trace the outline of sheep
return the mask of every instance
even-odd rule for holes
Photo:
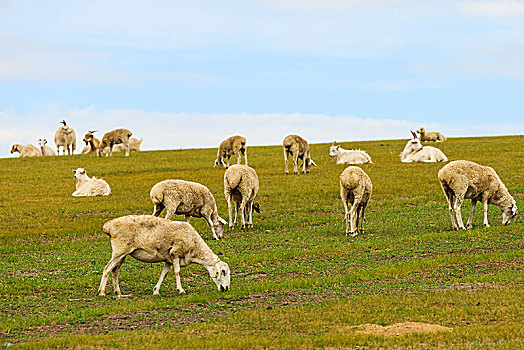
[[[337,164],[360,164],[373,163],[369,155],[364,151],[359,149],[353,150],[346,150],[342,148],[334,142],[333,142],[330,148],[329,153],[329,157],[337,157]]]
[[[67,148],[68,155],[73,154],[76,148],[76,136],[75,131],[66,124],[65,120],[60,121],[63,125],[59,127],[55,133],[54,141],[57,147],[57,154],[60,155],[60,147],[63,147],[63,156]]]
[[[246,166],[248,165],[246,145],[246,140],[244,137],[236,135],[238,136],[232,136],[225,140],[220,143],[217,154],[217,159],[215,160],[214,167],[218,166],[219,169],[222,169],[222,167],[229,168],[229,163],[230,159],[234,154],[237,158],[237,164],[240,164],[241,160],[241,155],[245,156],[244,157],[244,161]],[[227,164],[223,161],[227,158]]]
[[[309,173],[312,165],[316,166],[315,162],[311,158],[309,145],[307,141],[301,137],[297,135],[287,135],[283,141],[284,152],[285,168],[285,175],[289,174],[288,169],[288,155],[291,155],[293,158],[294,174],[299,174],[298,167],[298,159],[301,159],[303,161],[301,166],[304,174]]]
[[[139,139],[132,137],[130,138],[129,139],[129,150],[131,151],[135,151],[139,152],[143,139]],[[120,152],[125,151],[125,148],[123,144],[115,144],[113,147],[113,152]]]
[[[25,145],[18,144],[14,144],[11,149],[11,154],[15,152],[19,152],[19,157],[35,157],[42,156],[42,151],[37,148],[31,144]]]
[[[420,134],[420,139],[422,142],[431,141],[440,142],[448,140],[439,132],[426,132],[423,126],[416,131]]]
[[[252,219],[253,208],[256,212],[261,212],[258,203],[254,203],[259,187],[259,182],[257,174],[253,168],[243,165],[237,164],[228,168],[224,174],[224,192],[228,205],[229,225],[232,229],[236,225],[237,221],[237,215],[240,209],[241,228],[245,229],[246,225],[253,228]],[[233,223],[232,208],[232,201],[236,202],[234,221]]]
[[[365,219],[365,210],[372,193],[372,182],[369,176],[360,168],[356,166],[349,166],[340,174],[340,194],[345,210],[346,232],[346,236],[350,234],[354,237],[358,234],[358,226],[360,220],[360,231],[363,232],[363,222]]]
[[[110,195],[111,190],[107,182],[101,179],[95,177],[89,178],[86,173],[86,168],[79,168],[73,171],[76,182],[76,191],[72,192],[72,196],[76,197],[97,196],[101,195],[106,196]]]
[[[490,227],[487,216],[488,210],[488,204],[493,204],[499,208],[502,212],[502,223],[509,226],[518,212],[515,200],[511,195],[493,168],[480,165],[470,161],[460,160],[451,162],[439,170],[438,176],[442,189],[448,201],[448,206],[453,228],[454,230],[472,228],[472,220],[476,207],[477,201],[481,201],[483,205],[483,223],[486,227]],[[465,228],[461,215],[461,205],[465,199],[471,199],[471,211]],[[453,206],[453,197],[457,197]],[[455,215],[458,223],[458,227],[455,219]]]
[[[215,199],[209,189],[205,186],[198,183],[181,180],[165,180],[154,185],[150,192],[150,197],[154,205],[153,215],[158,217],[165,207],[166,209],[166,219],[170,219],[174,214],[185,215],[186,222],[189,222],[191,216],[199,218],[202,217],[206,220],[213,234],[213,239],[218,239],[222,238],[226,221],[218,215]]]
[[[54,151],[51,147],[47,146],[47,140],[45,139],[39,139],[38,142],[41,152],[43,156],[55,156],[55,152]]]
[[[92,131],[88,131],[85,135],[83,139],[83,140],[86,144],[86,145],[82,151],[81,154],[99,153],[98,152],[98,151],[100,144],[100,140],[94,136],[94,133],[98,130],[94,130]]]
[[[112,131],[105,133],[100,143],[99,148],[97,151],[98,156],[102,156],[102,153],[104,153],[108,156],[112,156],[112,149],[113,145],[118,144],[123,144],[126,151],[125,157],[129,156],[129,138],[132,134],[131,130],[125,129],[116,129]]]
[[[413,139],[409,140],[406,145],[402,153],[400,154],[401,162],[407,163],[414,162],[444,162],[448,161],[447,157],[444,154],[440,149],[434,147],[428,146],[422,146],[420,139],[418,139],[416,134],[412,130]]]
[[[158,281],[153,290],[153,295],[159,295],[161,285],[170,268],[173,266],[176,279],[176,288],[181,295],[186,292],[182,287],[180,277],[180,268],[193,263],[201,265],[206,268],[211,278],[216,285],[219,291],[227,291],[230,286],[230,270],[228,264],[219,259],[190,224],[185,222],[176,222],[149,215],[129,215],[110,220],[103,225],[103,231],[111,238],[112,257],[104,268],[102,277],[98,291],[100,296],[104,296],[109,274],[112,273],[114,291],[118,297],[122,296],[118,281],[118,272],[126,257],[130,255],[137,260],[148,263],[165,262]]]

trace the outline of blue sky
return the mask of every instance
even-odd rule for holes
[[[288,133],[298,133],[313,142],[343,141],[409,137],[409,128],[438,129],[448,136],[523,134],[524,48],[524,1],[343,0],[189,1],[58,1],[0,0],[0,157],[7,157],[12,143],[35,143],[42,137],[52,140],[59,121],[65,118],[76,131],[78,138],[90,129],[98,129],[102,133],[116,127],[127,127],[143,140],[144,149],[163,149],[216,146],[222,139],[234,134],[246,135],[249,144],[279,144]]]

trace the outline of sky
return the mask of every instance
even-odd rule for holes
[[[448,137],[524,134],[524,1],[452,0],[312,0],[138,1],[0,0],[0,157],[16,157],[9,153],[12,143],[37,144],[38,138],[46,138],[54,148],[54,133],[63,118],[76,132],[79,145],[84,132],[97,129],[99,138],[107,131],[122,127],[130,129],[136,137],[143,139],[143,150],[214,147],[229,136],[239,134],[246,137],[249,145],[280,144],[286,135],[296,132],[312,143],[322,142],[410,138],[410,130],[423,126],[428,130],[438,130]]]

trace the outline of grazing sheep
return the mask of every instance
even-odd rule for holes
[[[285,168],[285,173],[288,174],[288,155],[291,155],[293,158],[294,174],[299,174],[298,167],[298,159],[301,159],[303,161],[301,166],[304,174],[309,173],[312,165],[316,166],[315,162],[311,158],[309,145],[307,141],[301,137],[297,135],[287,135],[283,141],[284,152]]]
[[[195,263],[205,267],[219,291],[228,291],[230,284],[230,270],[228,264],[222,261],[212,251],[192,226],[185,222],[175,222],[154,216],[144,215],[129,215],[110,220],[104,224],[103,231],[111,238],[112,258],[104,268],[99,290],[99,295],[104,296],[107,282],[110,273],[112,274],[114,291],[120,297],[121,293],[118,281],[118,272],[126,257],[130,255],[137,260],[148,263],[165,262],[159,279],[153,290],[153,295],[158,295],[162,282],[173,265],[176,279],[176,288],[180,294],[185,293],[180,280],[180,268]]]
[[[224,192],[228,205],[229,225],[232,229],[236,225],[238,212],[240,211],[241,227],[243,230],[246,226],[253,227],[252,220],[252,215],[253,209],[257,212],[261,212],[258,203],[254,203],[259,187],[259,182],[257,174],[253,168],[244,165],[236,164],[227,169],[224,175]],[[232,208],[232,201],[236,202],[234,221],[233,223]]]
[[[334,142],[333,143],[330,148],[329,153],[329,157],[337,157],[337,164],[360,164],[373,163],[369,155],[364,151],[359,149],[355,150],[346,150],[342,148]]]
[[[139,152],[143,139],[139,139],[132,137],[130,138],[129,139],[129,150],[131,151],[135,151]],[[115,144],[113,147],[113,152],[121,152],[125,151],[125,146],[122,144]]]
[[[446,137],[445,137],[439,132],[426,132],[424,128],[422,127],[417,130],[417,133],[421,134],[420,135],[420,139],[422,142],[431,141],[439,142],[446,141]]]
[[[217,154],[217,159],[215,160],[214,167],[218,166],[220,170],[222,167],[229,168],[229,163],[230,159],[234,154],[237,158],[237,164],[240,164],[241,160],[241,155],[245,156],[244,157],[246,167],[248,164],[247,158],[246,141],[245,137],[239,136],[232,136],[225,140],[220,143]],[[223,161],[227,158],[227,164]]]
[[[76,197],[97,196],[102,195],[107,196],[112,192],[107,182],[101,179],[95,177],[89,178],[86,173],[86,168],[79,168],[73,171],[76,182],[76,191],[72,192],[72,196]]]
[[[97,151],[98,156],[102,156],[102,153],[104,153],[108,156],[112,156],[112,149],[115,144],[123,144],[126,152],[125,157],[129,156],[130,147],[129,146],[129,138],[132,134],[131,130],[123,129],[117,129],[110,132],[105,133],[100,143],[99,148]]]
[[[45,156],[55,156],[55,152],[48,146],[47,145],[47,140],[45,139],[39,139],[38,141],[42,155]]]
[[[86,144],[81,153],[82,154],[98,153],[98,151],[100,144],[100,140],[95,137],[94,134],[97,130],[92,130],[94,131],[88,131],[85,135],[83,139],[83,140]]]
[[[150,197],[154,205],[153,215],[158,217],[165,207],[166,209],[166,219],[170,219],[174,214],[185,215],[186,222],[189,222],[191,216],[199,218],[202,217],[206,220],[213,234],[213,239],[218,239],[222,238],[226,221],[218,215],[215,199],[209,189],[205,186],[198,183],[181,180],[165,180],[154,185],[150,192]]]
[[[438,178],[444,193],[448,201],[449,212],[451,217],[453,230],[471,228],[477,201],[481,201],[483,205],[483,224],[487,227],[489,227],[488,219],[487,215],[488,211],[488,204],[495,204],[502,212],[502,223],[509,226],[518,212],[515,200],[511,195],[493,168],[480,165],[470,161],[461,160],[454,161],[444,166],[438,173]],[[461,205],[465,199],[471,199],[471,211],[465,228],[461,215]],[[453,206],[453,197],[457,197]],[[457,225],[454,214],[456,215],[458,226]]]
[[[59,127],[55,133],[54,141],[57,146],[57,154],[60,155],[60,147],[63,147],[63,155],[65,155],[66,148],[69,155],[74,153],[76,146],[76,135],[75,131],[66,124],[65,120],[60,121],[63,125]]]
[[[412,130],[413,139],[409,140],[406,145],[402,153],[400,154],[401,162],[407,163],[414,162],[446,162],[448,159],[440,149],[434,147],[428,146],[422,146],[421,142]]]
[[[353,237],[358,234],[358,226],[360,220],[360,231],[363,232],[363,222],[365,218],[365,210],[372,193],[372,182],[368,175],[360,168],[356,166],[349,166],[344,170],[340,176],[340,195],[345,209],[346,235],[352,234]]]
[[[30,144],[26,145],[17,144],[14,144],[11,150],[11,154],[15,152],[19,152],[19,157],[35,157],[42,156],[42,154],[41,150]]]

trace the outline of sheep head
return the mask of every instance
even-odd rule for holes
[[[38,143],[42,149],[47,143],[47,140],[45,139],[40,139],[39,138]]]
[[[256,203],[253,203],[252,207],[255,212],[259,213],[261,212],[260,208],[260,204],[258,202],[254,202]]]
[[[335,143],[334,142],[330,148],[329,153],[330,158],[331,157],[333,157],[337,156],[338,152],[336,151],[338,151],[340,147],[339,145],[335,145]]]
[[[219,291],[228,291],[230,284],[230,269],[227,263],[223,262],[224,261],[219,261],[213,266],[209,270],[210,276],[217,287]]]
[[[87,176],[86,172],[86,168],[77,168],[72,170],[74,174],[74,177],[76,180],[80,180],[79,179]]]
[[[14,144],[12,147],[11,151],[10,152],[11,154],[15,152],[19,152],[19,147],[18,147],[19,145],[18,144]]]
[[[518,209],[515,203],[512,203],[512,205],[507,207],[502,210],[502,221],[503,225],[511,225],[511,224],[518,213]]]

